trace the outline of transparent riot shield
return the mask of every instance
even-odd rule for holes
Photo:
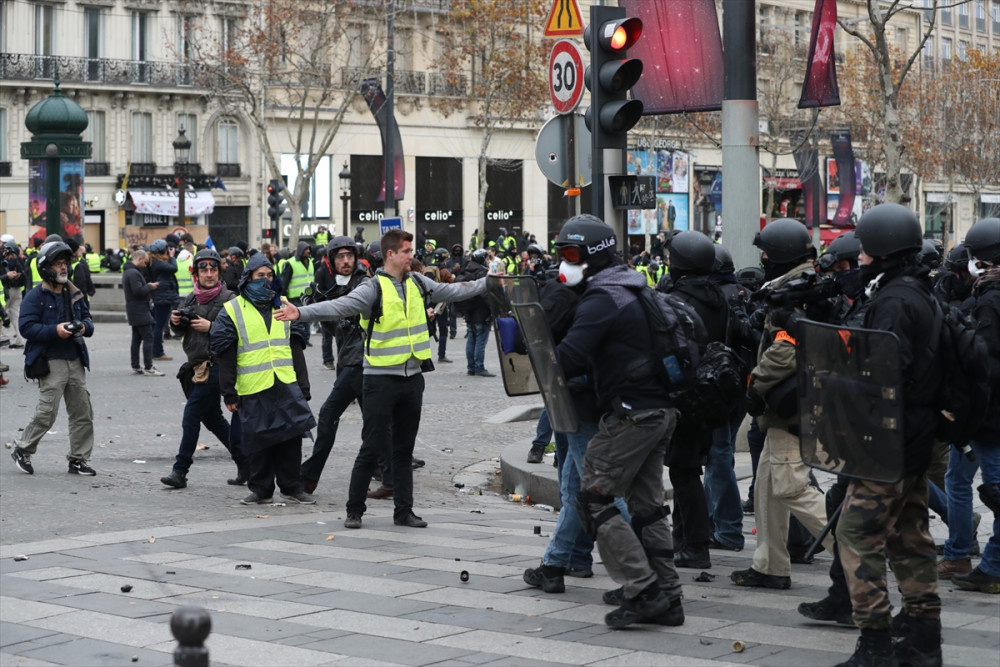
[[[807,321],[799,324],[797,340],[798,395],[800,414],[800,447],[803,460],[808,466],[851,477],[882,482],[896,482],[903,477],[903,408],[899,340],[892,332],[847,328]]]
[[[523,336],[515,318],[512,303],[536,303],[540,300],[536,281],[529,277],[511,276],[487,276],[487,290],[485,295],[490,308],[493,321],[493,331],[501,363],[501,372],[507,396],[519,396],[539,393],[539,388],[534,375]]]
[[[512,307],[524,339],[537,383],[541,393],[553,430],[563,433],[572,433],[578,430],[577,419],[565,378],[558,363],[549,327],[544,312],[539,304],[535,303],[526,304],[514,303]]]

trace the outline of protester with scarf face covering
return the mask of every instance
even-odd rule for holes
[[[271,503],[276,482],[285,501],[314,505],[315,499],[304,491],[299,473],[303,438],[316,424],[308,404],[310,389],[306,364],[303,353],[305,325],[278,321],[271,314],[278,303],[273,265],[261,252],[248,259],[238,284],[239,294],[225,303],[211,327],[210,352],[218,365],[220,390],[227,408],[240,423],[243,438],[242,445],[249,458],[248,495],[240,502],[247,505]]]
[[[219,369],[210,352],[210,328],[226,302],[235,296],[220,279],[221,259],[216,250],[204,249],[196,254],[190,269],[193,277],[193,291],[182,299],[177,309],[172,312],[170,322],[176,334],[183,337],[182,344],[188,362],[182,366],[179,377],[187,399],[182,420],[182,435],[179,449],[171,473],[160,480],[165,485],[178,489],[187,487],[187,475],[192,463],[198,440],[201,424],[205,425],[229,451],[238,471],[236,477],[226,481],[234,486],[247,483],[249,459],[242,449],[240,423],[235,415],[231,426],[223,416],[219,402]]]

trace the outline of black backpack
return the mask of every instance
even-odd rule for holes
[[[648,323],[652,345],[650,353],[630,364],[627,371],[637,373],[639,377],[648,377],[649,373],[657,378],[666,390],[672,393],[690,388],[697,380],[697,371],[707,339],[707,332],[698,313],[679,297],[644,286],[637,291],[638,300],[642,307]]]

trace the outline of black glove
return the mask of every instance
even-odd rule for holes
[[[753,417],[761,416],[765,411],[766,407],[766,403],[763,397],[759,395],[756,391],[751,388],[747,392],[746,397],[747,413]]]
[[[773,326],[786,331],[793,337],[795,337],[795,331],[799,323],[802,319],[806,319],[802,314],[795,310],[790,308],[777,307],[770,310],[770,320]]]

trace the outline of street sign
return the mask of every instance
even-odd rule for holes
[[[621,210],[655,209],[657,205],[656,190],[656,176],[650,175],[626,175],[622,176],[608,175],[609,185],[614,209]]]
[[[556,115],[544,125],[539,133],[535,146],[536,164],[549,181],[558,186],[583,187],[590,184],[592,177],[591,159],[592,155],[590,133],[581,114]],[[569,148],[571,132],[573,148],[572,153]],[[570,177],[573,174],[572,184]]]
[[[390,218],[382,218],[380,221],[380,235],[384,235],[388,231],[392,229],[398,229],[402,230],[402,219],[399,217],[392,217]]]
[[[560,40],[554,46],[551,53],[549,63],[549,85],[551,99],[557,113],[562,114],[571,113],[578,105],[582,97],[585,81],[583,59],[579,48],[572,42],[568,40]]]
[[[578,36],[583,34],[584,28],[579,7],[577,0],[553,0],[553,5],[545,27],[544,37],[555,37]]]

